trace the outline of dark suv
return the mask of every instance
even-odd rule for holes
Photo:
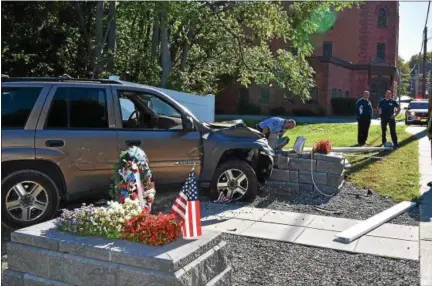
[[[194,164],[199,175],[200,189],[209,189],[213,198],[218,197],[221,192],[233,200],[255,198],[259,188],[271,174],[274,154],[263,134],[239,122],[228,124],[211,124],[200,121],[186,108],[156,88],[123,81],[109,80],[88,80],[64,78],[6,78],[2,78],[2,222],[12,227],[26,226],[54,217],[61,201],[68,201],[79,198],[104,196],[108,193],[113,173],[113,166],[118,159],[120,151],[134,144],[143,149],[148,156],[158,189],[164,186],[182,184]]]

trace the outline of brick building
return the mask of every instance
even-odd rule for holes
[[[398,55],[399,2],[379,1],[381,2],[366,2],[358,8],[346,9],[337,13],[335,22],[332,28],[325,33],[314,35],[312,40],[316,49],[309,61],[316,73],[315,76],[316,88],[311,91],[311,99],[304,103],[286,91],[266,86],[251,85],[247,88],[234,85],[225,86],[216,98],[216,110],[225,113],[237,113],[242,102],[248,102],[260,107],[261,113],[265,114],[275,107],[283,106],[288,115],[294,113],[300,109],[313,111],[318,114],[323,113],[332,115],[331,104],[331,97],[351,97],[358,98],[366,88],[371,91],[371,100],[375,106],[386,89],[397,90],[396,64]],[[282,47],[280,43],[272,43],[273,48]]]

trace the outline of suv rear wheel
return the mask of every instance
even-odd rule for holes
[[[231,160],[221,164],[216,170],[211,185],[211,195],[213,200],[218,199],[221,194],[226,198],[232,201],[246,200],[249,201],[255,199],[258,193],[259,185],[255,172],[251,166],[245,162],[240,160]]]
[[[53,217],[59,206],[59,192],[55,183],[45,174],[35,170],[21,170],[12,173],[2,180],[2,222],[11,228],[17,228],[24,227],[44,221]]]

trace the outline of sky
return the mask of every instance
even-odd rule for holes
[[[400,57],[407,61],[415,54],[418,54],[420,50],[423,37],[422,35],[424,26],[425,25],[428,2],[419,2],[409,1],[411,2],[400,1],[399,12],[399,47],[398,52]],[[432,36],[432,3],[431,6],[428,21],[428,38]],[[427,51],[432,51],[432,40],[429,39]]]

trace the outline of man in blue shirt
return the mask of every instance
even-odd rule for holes
[[[398,140],[396,132],[396,124],[395,117],[399,114],[400,110],[400,106],[399,106],[398,102],[392,99],[392,92],[389,90],[387,90],[384,98],[379,103],[378,108],[378,112],[381,120],[382,138],[382,143],[383,145],[387,142],[386,137],[387,124],[390,128],[390,132],[394,148],[398,147]]]
[[[363,97],[358,100],[356,104],[356,110],[358,125],[358,146],[362,146],[366,143],[370,126],[371,120],[373,113],[373,111],[371,103],[369,100],[370,93],[368,91],[364,91],[363,96]]]
[[[294,128],[296,126],[296,122],[294,120],[290,119],[285,119],[277,117],[273,117],[265,120],[256,125],[256,129],[265,134],[267,139],[269,138],[270,134],[279,134],[285,132],[285,130]]]

